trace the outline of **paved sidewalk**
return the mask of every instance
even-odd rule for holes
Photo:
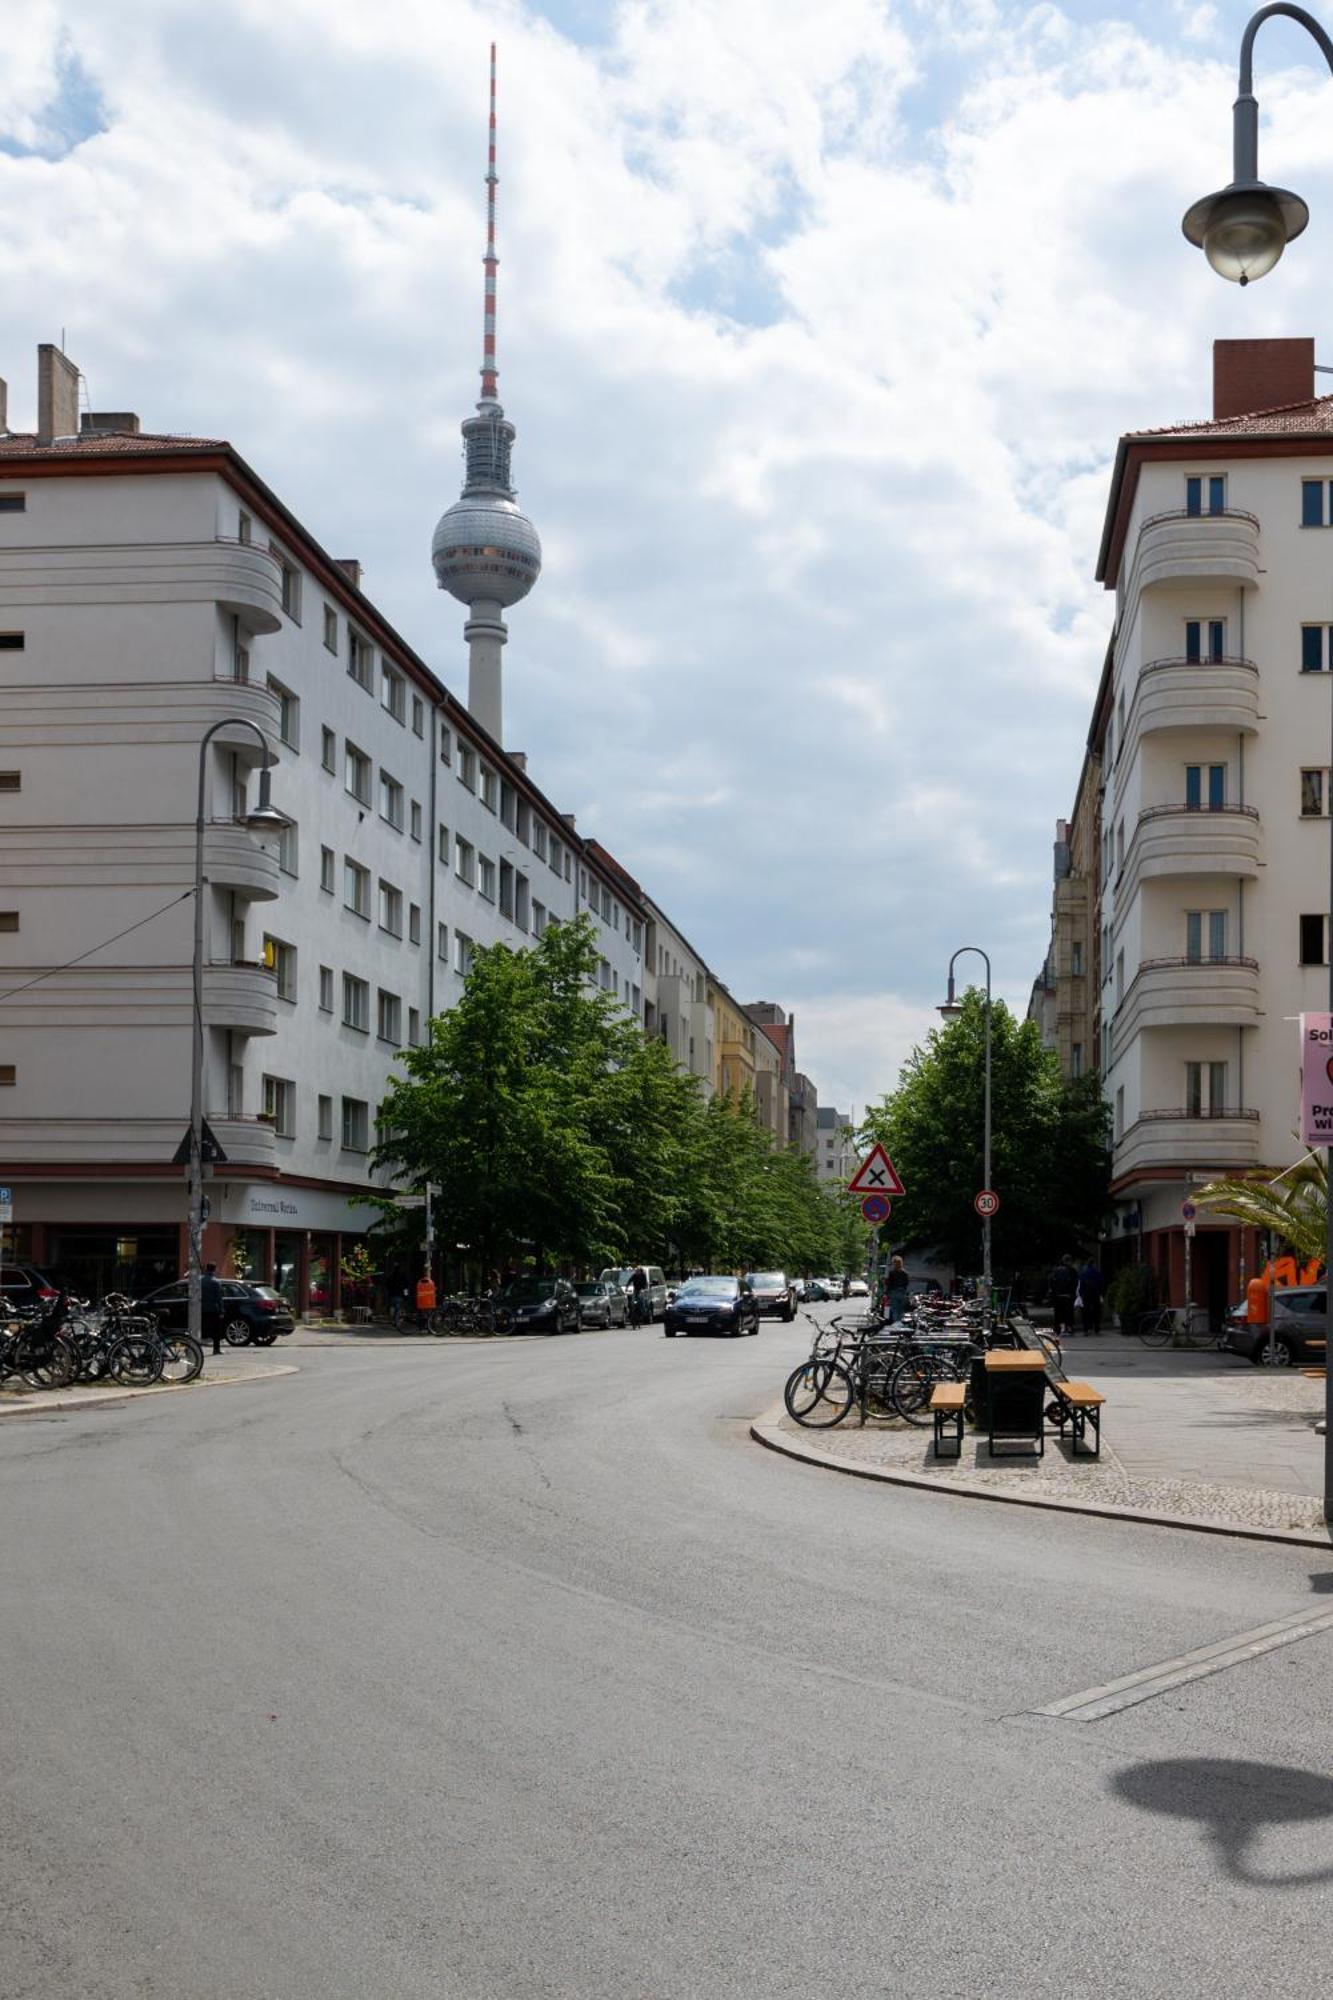
[[[1294,1371],[1267,1371],[1214,1351],[1149,1351],[1138,1342],[1109,1336],[1073,1338],[1065,1347],[1065,1370],[1072,1379],[1087,1380],[1106,1395],[1101,1460],[1074,1459],[1051,1433],[1042,1459],[1006,1457],[992,1461],[983,1439],[968,1431],[960,1461],[935,1459],[931,1429],[872,1417],[863,1429],[854,1415],[831,1431],[805,1431],[778,1406],[751,1428],[758,1440],[776,1449],[866,1476],[1006,1500],[1329,1546],[1322,1504],[1324,1440],[1312,1428],[1324,1409],[1325,1384]]]
[[[114,1404],[141,1397],[188,1394],[211,1387],[235,1386],[265,1381],[300,1372],[295,1365],[248,1354],[247,1350],[229,1350],[220,1357],[206,1356],[203,1373],[192,1383],[159,1383],[140,1387],[84,1382],[62,1390],[34,1389],[12,1377],[0,1390],[0,1417],[21,1414],[35,1414],[106,1404]]]

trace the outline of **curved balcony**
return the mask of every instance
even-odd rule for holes
[[[1259,720],[1259,674],[1255,662],[1242,658],[1225,657],[1208,660],[1162,659],[1145,664],[1139,671],[1121,753],[1132,757],[1138,739],[1151,733],[1180,729],[1216,728],[1234,734],[1256,734]]]
[[[228,1029],[246,1035],[268,1035],[276,1032],[278,1013],[277,983],[274,973],[260,963],[235,962],[223,964],[208,964],[203,967],[202,993],[203,1017],[207,1027]]]
[[[1260,1115],[1257,1109],[1224,1107],[1215,1113],[1196,1115],[1183,1108],[1146,1110],[1129,1126],[1113,1149],[1113,1178],[1118,1181],[1145,1169],[1162,1168],[1219,1173],[1259,1164]]]
[[[261,844],[259,838],[244,826],[232,821],[215,821],[206,826],[204,840],[204,871],[207,882],[216,887],[228,888],[252,900],[274,900],[279,896],[280,872],[277,854]]]
[[[252,634],[270,634],[282,629],[282,568],[279,560],[260,544],[218,538],[205,557],[217,603],[224,612],[236,615],[243,629]]]
[[[254,1117],[210,1116],[207,1121],[225,1154],[227,1167],[256,1168],[273,1168],[276,1160],[276,1131],[271,1122]]]
[[[1255,877],[1260,865],[1261,828],[1257,809],[1244,805],[1198,808],[1179,803],[1148,807],[1139,814],[1123,870],[1115,885],[1117,899],[1135,894],[1144,881],[1175,876],[1222,875],[1233,877]]]
[[[1208,959],[1162,958],[1142,961],[1114,1016],[1113,1051],[1117,1057],[1137,1033],[1153,1028],[1212,1026],[1248,1026],[1256,1024],[1260,1015],[1259,962],[1247,956]]]
[[[200,710],[204,729],[224,718],[243,718],[257,726],[269,742],[271,755],[277,744],[280,712],[278,696],[265,685],[252,681],[239,681],[232,678],[217,678],[200,686]],[[214,744],[250,766],[260,761],[260,748],[250,730],[223,727],[213,740]]]
[[[1179,510],[1152,515],[1140,526],[1134,562],[1139,590],[1181,582],[1257,588],[1260,573],[1259,520],[1252,514],[1237,509],[1198,515]]]

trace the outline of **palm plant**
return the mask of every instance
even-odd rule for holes
[[[1249,1226],[1269,1231],[1302,1262],[1324,1259],[1327,1229],[1328,1187],[1326,1155],[1321,1151],[1308,1153],[1269,1183],[1243,1179],[1223,1179],[1206,1185],[1192,1197],[1197,1204]]]

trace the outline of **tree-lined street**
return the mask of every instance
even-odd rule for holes
[[[810,1330],[765,1325],[759,1340],[667,1342],[646,1331],[447,1349],[294,1347],[298,1378],[46,1419],[11,1419],[4,1436],[5,1571],[13,1603],[0,1651],[12,1718],[5,1779],[6,1994],[187,2000],[430,1995],[456,2000],[981,1992],[1166,1995],[1197,1984],[1232,1995],[1322,1994],[1333,1828],[1316,1693],[1333,1660],[1328,1633],[1089,1725],[1033,1716],[1047,1702],[1303,1608],[1326,1610],[1330,1565],[1321,1555],[883,1489],[777,1459],[747,1436]]]

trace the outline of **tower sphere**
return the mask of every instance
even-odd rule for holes
[[[511,498],[491,492],[466,494],[444,512],[432,538],[432,562],[439,586],[465,604],[485,601],[507,608],[525,598],[541,571],[541,544],[534,525]]]

